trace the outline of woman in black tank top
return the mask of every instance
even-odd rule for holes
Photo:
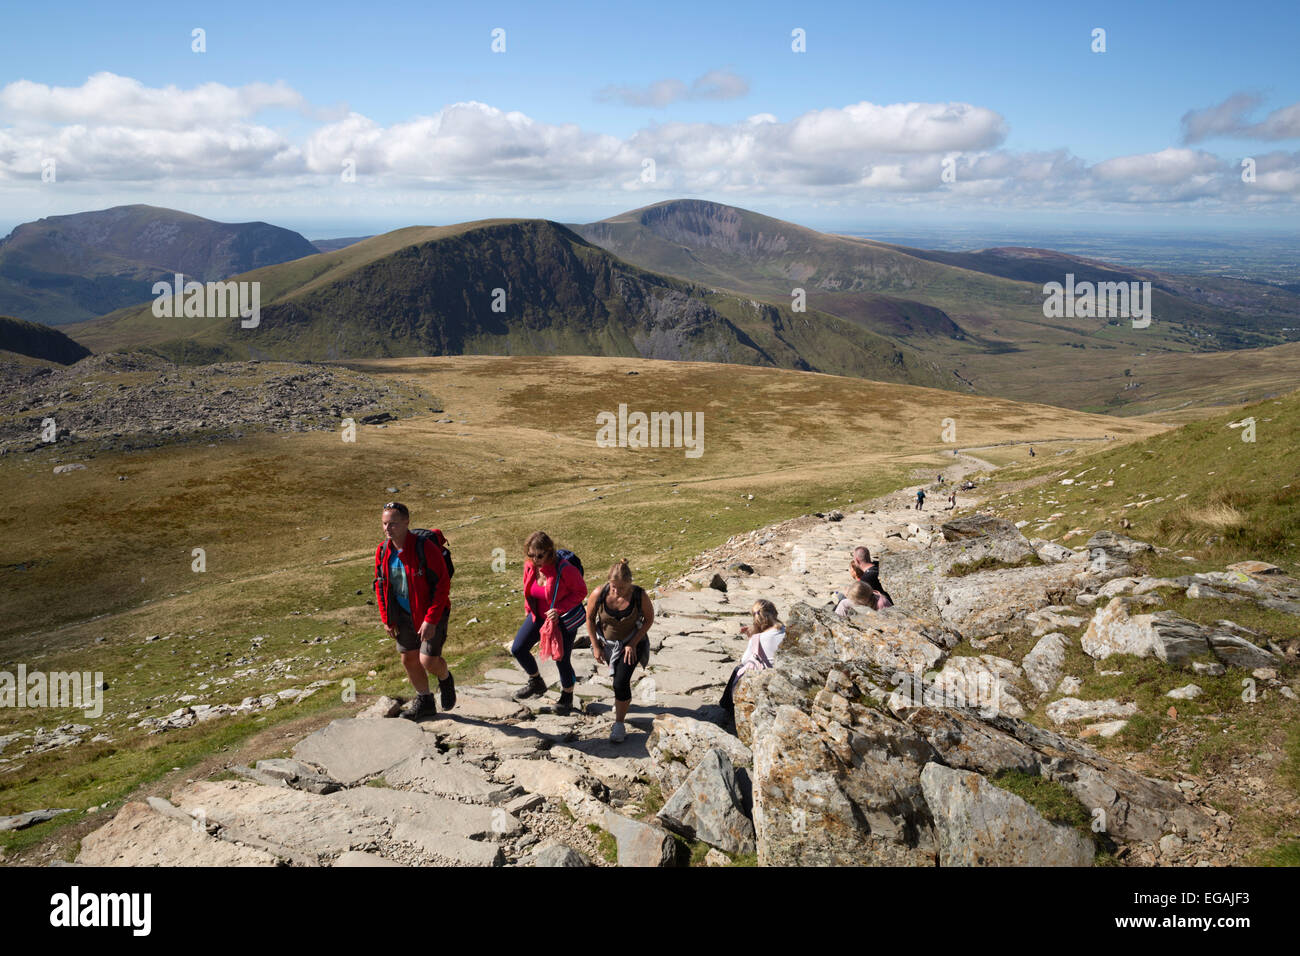
[[[609,736],[612,742],[621,742],[626,736],[625,719],[631,700],[631,677],[638,663],[647,667],[649,656],[648,632],[653,622],[653,605],[645,591],[632,583],[632,574],[624,559],[612,567],[608,583],[590,595],[587,604],[587,628],[594,657],[602,664],[610,664],[615,696],[615,720]]]

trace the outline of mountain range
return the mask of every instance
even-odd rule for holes
[[[1041,249],[1006,247],[967,252],[937,252],[826,233],[730,206],[699,200],[672,200],[582,225],[531,219],[494,219],[444,226],[414,226],[359,240],[322,241],[323,253],[298,234],[259,224],[222,228],[245,231],[239,249],[268,261],[240,271],[233,256],[189,260],[193,276],[260,282],[261,316],[255,329],[227,318],[156,318],[149,300],[136,296],[130,305],[64,328],[74,339],[97,351],[146,347],[177,360],[197,363],[240,358],[342,360],[389,356],[471,354],[595,354],[764,365],[974,391],[1099,411],[1178,405],[1182,389],[1170,368],[1195,370],[1206,353],[1241,354],[1241,367],[1292,368],[1296,349],[1272,349],[1295,339],[1300,323],[1300,295],[1284,287],[1216,277],[1169,275]],[[47,239],[45,261],[69,271],[82,262],[163,260],[158,242],[128,241],[168,231],[170,262],[180,249],[214,249],[197,238],[222,224],[138,205],[86,216],[134,211],[135,230],[117,229],[96,257],[56,258]],[[1153,323],[1141,330],[1122,318],[1050,318],[1045,315],[1043,285],[1069,276],[1078,282],[1151,282]],[[1154,362],[1162,372],[1158,392],[1142,376]],[[24,225],[0,247],[0,274],[7,254]],[[150,209],[169,229],[142,226]],[[94,245],[85,226],[81,246]]]

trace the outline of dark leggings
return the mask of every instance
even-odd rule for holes
[[[639,661],[635,658],[631,665],[626,663],[623,649],[620,645],[614,652],[614,670],[612,679],[615,699],[618,702],[627,702],[631,700],[631,679]]]
[[[540,642],[540,624],[529,615],[518,630],[510,652],[529,676],[537,676],[540,670],[530,650]],[[556,663],[562,687],[573,688],[576,676],[571,663],[571,656],[577,629],[576,625],[571,631],[561,626],[562,644],[564,652],[563,657]]]

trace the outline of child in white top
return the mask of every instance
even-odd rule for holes
[[[779,620],[775,606],[768,600],[755,601],[752,610],[752,623],[741,628],[741,634],[750,638],[740,664],[733,671],[720,703],[730,714],[734,714],[734,692],[744,674],[752,670],[762,670],[774,666],[776,653],[785,636],[785,628]]]

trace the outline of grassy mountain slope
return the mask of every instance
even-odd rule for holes
[[[1125,373],[1146,355],[1187,356],[1213,349],[1271,345],[1286,341],[1283,326],[1295,327],[1300,300],[1275,286],[1144,273],[1042,250],[986,250],[981,253],[934,253],[853,237],[825,234],[745,210],[698,200],[677,200],[657,204],[573,228],[588,239],[638,265],[742,293],[788,298],[795,287],[805,288],[810,306],[915,347],[982,391],[1091,410],[1127,413],[1136,396]],[[1063,281],[1067,272],[1105,280],[1150,279],[1153,283],[1153,322],[1148,329],[1134,329],[1128,319],[1045,318],[1043,314],[1043,282]],[[1270,361],[1300,370],[1295,354],[1286,350]],[[1251,398],[1269,393],[1272,385],[1241,383]]]
[[[182,361],[211,361],[222,358],[339,359],[409,355],[496,354],[594,354],[776,366],[947,387],[960,382],[913,350],[837,317],[713,291],[629,265],[555,223],[539,220],[492,220],[447,227],[413,227],[367,240],[331,253],[255,271],[236,278],[261,282],[262,313],[259,327],[244,331],[234,319],[158,319],[146,305],[73,328],[78,340],[104,349],[147,346]]]
[[[317,254],[316,248],[298,233],[261,222],[233,224],[221,223],[179,211],[144,205],[131,205],[90,212],[50,217],[21,225],[0,242],[0,310],[48,324],[62,324],[84,320],[150,297],[152,284],[160,279],[171,280],[177,271],[200,281],[214,280],[266,265]]]
[[[1077,525],[1113,526],[1122,517],[1131,523],[1130,535],[1162,546],[1188,550],[1219,568],[1231,561],[1257,559],[1279,564],[1290,574],[1300,573],[1300,447],[1294,439],[1300,431],[1300,392],[1292,392],[1194,422],[1172,431],[1082,458],[1048,457],[1031,462],[1021,454],[1015,464],[996,474],[1013,492],[996,507],[1026,520],[1061,512],[1066,515],[1036,533],[1069,545],[1080,544],[1067,533]],[[1244,441],[1241,421],[1255,418],[1254,442]],[[1031,487],[1017,487],[1028,479],[1040,479]],[[1041,526],[1033,522],[1025,531],[1026,535]]]

